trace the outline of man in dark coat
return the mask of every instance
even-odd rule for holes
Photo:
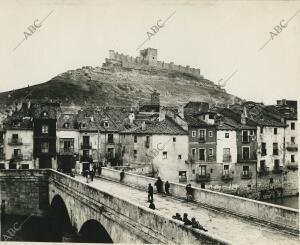
[[[124,169],[123,169],[120,174],[120,181],[122,182],[124,178],[125,174]]]
[[[149,184],[148,189],[148,202],[152,202],[151,201],[153,202],[153,188],[151,184]]]
[[[170,195],[169,189],[170,187],[170,185],[168,181],[166,181],[165,186],[165,191],[167,195]]]
[[[157,193],[162,193],[162,189],[163,183],[160,177],[158,177],[157,182],[156,180],[155,185],[157,189]]]

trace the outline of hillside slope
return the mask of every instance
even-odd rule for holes
[[[15,101],[26,99],[46,99],[44,98],[59,100],[63,105],[73,104],[77,105],[94,104],[101,106],[128,106],[137,105],[139,101],[145,101],[149,100],[151,92],[155,89],[160,93],[161,104],[168,105],[188,102],[189,101],[204,101],[212,103],[232,103],[233,99],[240,100],[234,96],[226,93],[224,89],[217,89],[215,85],[210,81],[205,79],[198,80],[185,74],[175,72],[171,73],[153,72],[137,70],[127,70],[123,68],[112,69],[96,67],[82,67],[82,68],[65,72],[53,78],[47,82],[32,86],[7,92],[0,93],[0,103],[3,105],[9,105]]]

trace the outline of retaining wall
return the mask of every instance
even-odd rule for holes
[[[248,218],[254,218],[262,221],[271,223],[278,226],[285,227],[295,230],[299,230],[299,211],[295,209],[267,203],[245,198],[217,192],[209,190],[193,187],[194,195],[194,201],[203,204],[230,212]],[[139,188],[146,189],[149,183],[155,184],[156,179],[130,173],[125,173],[124,183],[130,185],[135,186]],[[185,185],[170,182],[170,194],[180,198],[185,198],[186,194]],[[115,180],[119,180],[120,176],[119,171],[106,168],[102,168],[102,176],[108,178]]]

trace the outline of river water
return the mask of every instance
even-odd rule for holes
[[[294,196],[292,197],[288,197],[273,199],[263,201],[266,202],[275,204],[288,207],[292,208],[299,209],[299,196]]]

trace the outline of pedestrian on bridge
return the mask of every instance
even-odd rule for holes
[[[191,186],[191,184],[188,184],[186,187],[186,192],[187,202],[190,201],[194,200],[193,199],[193,190]]]
[[[168,181],[166,181],[165,186],[165,191],[167,195],[170,195],[169,188],[170,190],[170,185]]]
[[[192,225],[192,221],[188,219],[188,214],[186,213],[184,213],[183,218],[184,225]]]
[[[120,174],[120,182],[122,182],[125,176],[125,174],[124,169],[123,169]]]
[[[155,185],[157,189],[157,193],[162,193],[163,189],[162,191],[163,187],[162,189],[163,186],[163,183],[160,177],[158,177],[157,182],[156,180]]]
[[[98,171],[99,177],[101,175],[102,171],[102,163],[99,162]]]
[[[193,217],[191,221],[192,223],[192,227],[198,229],[202,230],[206,232],[209,230],[206,229],[201,225],[200,224],[197,220],[196,222],[196,219]]]
[[[151,184],[149,182],[148,189],[148,202],[152,202],[151,201],[153,202],[153,188]]]
[[[95,175],[95,173],[94,169],[90,171],[90,175],[91,181],[92,183]]]
[[[153,202],[154,201],[150,201],[150,203],[149,208],[155,210],[156,208]]]

